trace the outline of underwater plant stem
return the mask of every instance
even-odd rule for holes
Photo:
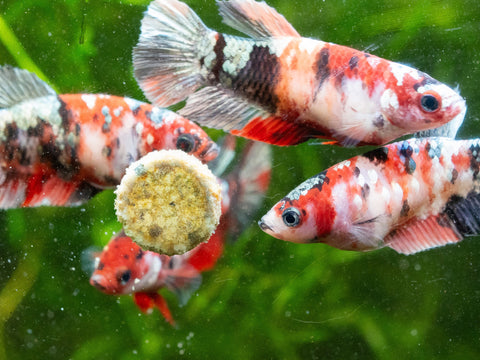
[[[4,18],[0,14],[0,40],[17,63],[19,67],[33,72],[43,80],[51,84],[48,79],[43,73],[40,69],[30,57],[23,46],[14,33]],[[52,85],[52,88],[56,89]]]
[[[42,250],[40,246],[36,246],[22,259],[19,262],[16,269],[11,276],[8,282],[0,292],[0,304],[3,304],[0,308],[0,359],[7,359],[4,338],[4,333],[5,325],[18,306],[30,290],[37,278],[40,268],[40,258]]]

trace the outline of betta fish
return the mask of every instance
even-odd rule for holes
[[[223,252],[226,237],[238,235],[243,228],[249,225],[252,214],[260,205],[269,183],[271,168],[271,155],[269,146],[261,143],[247,143],[242,158],[234,170],[224,179],[219,179],[222,185],[222,214],[219,225],[208,241],[199,245],[185,254],[169,256],[143,250],[129,237],[122,232],[113,237],[96,259],[95,269],[89,281],[92,285],[104,293],[113,295],[134,294],[134,301],[143,312],[151,312],[154,308],[158,309],[169,323],[174,324],[173,318],[165,300],[158,291],[163,288],[176,293],[180,305],[184,305],[193,292],[197,290],[201,282],[201,272],[212,269]],[[232,148],[228,149],[232,144],[231,139],[224,143],[225,156],[220,155],[216,165],[218,170],[226,157],[231,159]]]
[[[171,111],[125,97],[91,94],[56,94],[54,90],[32,73],[5,65],[0,70],[0,208],[30,207],[43,205],[62,206],[78,205],[88,200],[101,190],[118,185],[128,165],[153,150],[168,149],[180,149],[208,163],[218,155],[218,147],[199,126]]]
[[[337,248],[347,250],[366,251],[389,247],[404,255],[460,241],[467,236],[480,235],[480,139],[468,140],[454,140],[449,138],[435,137],[421,139],[415,138],[390,144],[339,163],[302,183],[274,206],[259,222],[261,229],[272,236],[282,240],[300,243],[324,243]]]
[[[456,91],[419,70],[351,48],[322,41],[301,37],[288,21],[265,3],[248,0],[217,1],[223,22],[251,38],[245,38],[223,34],[207,28],[193,11],[185,4],[176,0],[155,0],[149,6],[142,21],[140,38],[133,53],[135,76],[148,99],[158,106],[167,106],[186,98],[186,105],[179,113],[202,125],[224,130],[236,135],[277,145],[293,145],[314,138],[330,139],[343,146],[369,145],[381,145],[408,134],[440,127],[451,122],[457,127],[462,123],[466,110],[465,101]]]

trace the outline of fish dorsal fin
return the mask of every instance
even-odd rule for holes
[[[213,86],[209,86],[203,88],[190,96],[187,101],[186,106],[179,111],[181,115],[204,126],[223,130],[239,136],[276,145],[294,145],[307,140],[312,134],[312,129],[307,128],[293,122],[285,120],[277,116],[272,115],[258,106],[249,102],[246,100],[233,94],[229,90]]]
[[[455,195],[451,197],[445,206],[443,212],[437,215],[433,215],[423,220],[414,219],[395,231],[388,235],[385,241],[387,245],[391,247],[398,252],[406,254],[410,254],[431,248],[457,242],[468,236],[480,235],[480,193],[472,192],[465,197]]]
[[[0,67],[0,108],[5,108],[10,107],[24,101],[45,96],[56,94],[54,90],[36,75],[25,70],[6,65]]]
[[[228,1],[216,1],[224,23],[233,28],[256,39],[272,37],[301,37],[298,33],[286,19],[273,8],[269,6],[264,2],[258,2],[251,0],[232,0]]]

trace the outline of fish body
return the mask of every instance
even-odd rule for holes
[[[53,205],[62,206],[79,204],[86,201],[100,190],[117,186],[129,164],[153,150],[179,148],[206,162],[214,159],[218,152],[217,146],[200,127],[171,111],[125,97],[93,94],[71,94],[57,95],[51,88],[32,73],[4,65],[0,70],[0,163],[0,208],[8,208],[43,205]]]
[[[193,292],[197,290],[201,282],[201,273],[212,269],[223,252],[225,240],[228,236],[235,236],[248,224],[253,212],[258,208],[268,187],[271,168],[271,153],[268,145],[260,143],[249,143],[244,151],[241,161],[224,179],[217,179],[222,185],[222,214],[219,225],[208,241],[199,245],[185,254],[169,256],[143,250],[129,237],[122,232],[113,237],[97,257],[95,268],[89,282],[99,290],[107,294],[115,295],[134,294],[134,301],[143,312],[150,312],[156,307],[169,323],[175,324],[165,299],[158,292],[162,287],[175,293],[181,305],[185,304]],[[223,169],[222,157],[231,158],[231,140],[224,145],[230,147],[220,154],[216,165]],[[244,212],[240,217],[239,212]]]
[[[270,235],[283,240],[300,243],[324,243],[340,249],[363,251],[378,249],[387,246],[402,254],[410,254],[430,248],[460,241],[467,236],[480,234],[480,140],[456,140],[438,137],[421,139],[415,138],[391,144],[339,163],[302,183],[274,206],[259,222],[260,227]]]
[[[203,125],[228,131],[232,134],[277,145],[293,145],[315,137],[332,139],[342,145],[384,144],[406,134],[437,128],[451,122],[455,132],[462,123],[466,110],[465,100],[452,89],[419,70],[344,46],[302,37],[283,17],[265,3],[248,0],[217,1],[221,15],[226,24],[250,36],[246,38],[227,35],[208,29],[188,6],[176,0],[155,0],[150,5],[143,19],[140,39],[134,50],[134,65],[136,78],[148,99],[160,106],[166,106],[187,98],[186,106],[179,112]]]

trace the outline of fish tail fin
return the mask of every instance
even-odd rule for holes
[[[133,61],[135,77],[147,98],[155,105],[165,107],[183,100],[205,82],[201,72],[201,60],[205,42],[209,40],[208,33],[215,33],[206,27],[197,15],[185,4],[176,0],[155,0],[149,6],[142,20],[139,41],[133,51]]]
[[[258,142],[249,142],[245,147],[238,165],[232,172],[228,179],[229,187],[232,192],[230,209],[227,215],[229,223],[228,228],[230,233],[236,235],[249,225],[256,211],[261,205],[269,184],[270,180],[272,165],[272,157],[271,146],[267,144]]]
[[[151,313],[155,307],[157,308],[168,323],[175,327],[176,325],[167,303],[165,299],[160,294],[156,293],[150,293],[138,292],[134,294],[134,301],[141,311],[145,313]]]
[[[181,255],[175,255],[170,258],[169,264],[168,262],[167,276],[165,280],[166,287],[176,295],[180,306],[184,306],[188,301],[193,293],[201,286],[202,279],[201,275],[197,269],[189,263],[185,256]]]

